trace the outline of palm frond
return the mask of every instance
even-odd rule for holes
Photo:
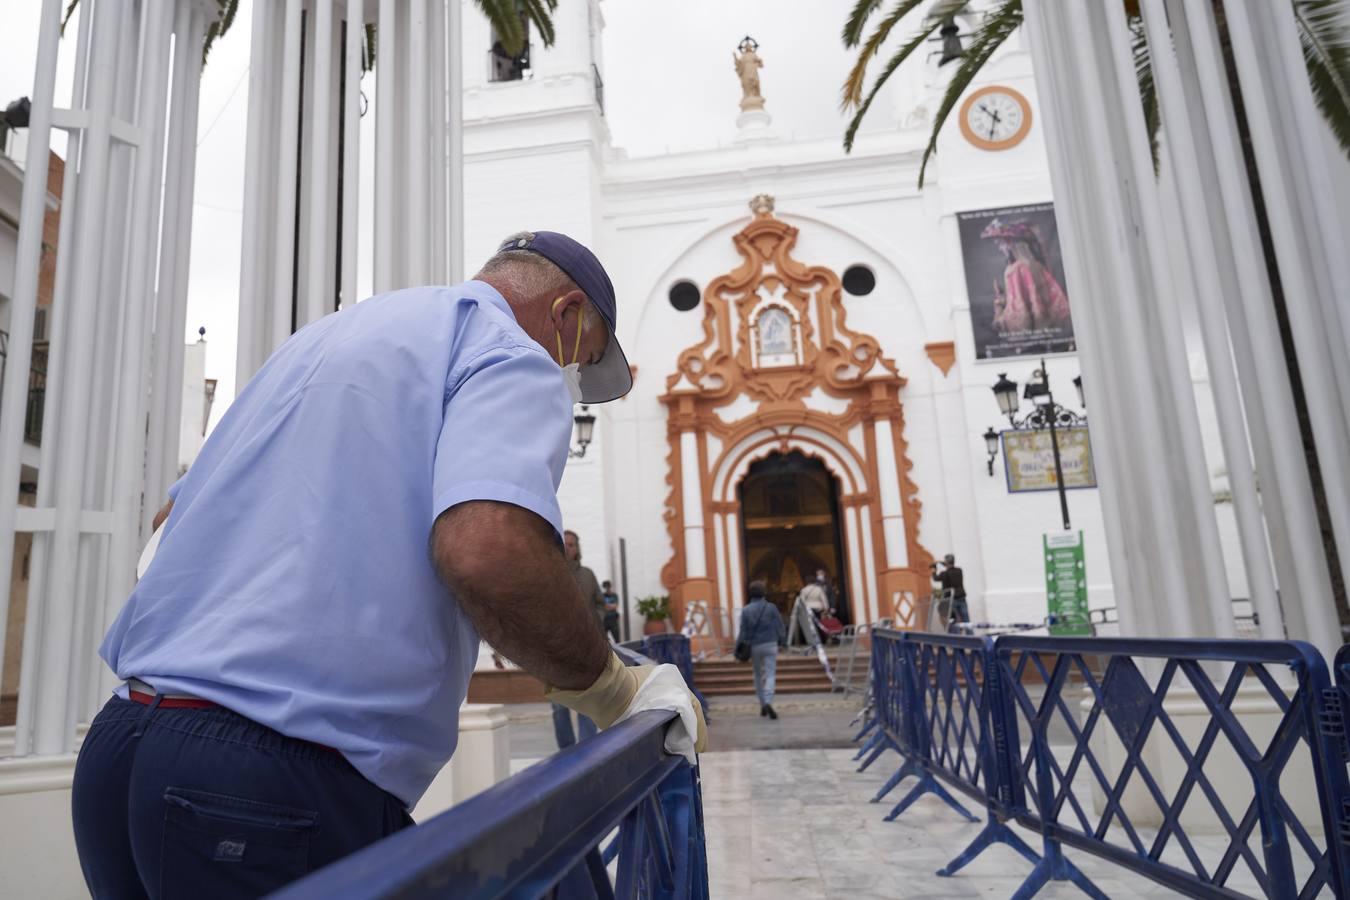
[[[1305,62],[1315,101],[1342,149],[1350,156],[1350,16],[1341,0],[1294,0],[1294,10]]]
[[[233,24],[238,8],[238,0],[217,0],[218,8],[218,17],[208,28],[204,39],[202,51],[202,63],[204,67],[210,51],[215,41],[225,35]]]
[[[552,13],[556,10],[558,0],[522,0],[522,6],[530,22],[538,32],[543,45],[547,47],[554,44],[556,37],[554,26],[552,22]]]
[[[1001,6],[987,13],[971,40],[958,68],[948,85],[935,117],[929,142],[923,154],[917,186],[923,187],[927,164],[935,152],[940,130],[962,95],[978,73],[998,49],[1023,22],[1022,0],[1007,0]]]
[[[861,41],[862,33],[867,20],[882,4],[883,0],[857,0],[846,21],[841,33],[841,38],[846,48],[853,48]]]
[[[898,23],[907,15],[921,4],[925,0],[901,0],[890,12],[878,22],[877,26],[861,50],[841,90],[841,108],[846,110],[857,106],[861,101],[867,66]],[[928,34],[934,29],[930,28]]]
[[[362,74],[372,71],[375,67],[377,43],[377,28],[375,23],[366,23],[364,28],[365,34],[365,44],[362,62]]]
[[[893,55],[887,62],[865,98],[858,107],[846,131],[844,139],[844,147],[846,151],[851,151],[858,128],[877,94],[898,67],[941,26],[941,20],[934,19],[929,22]]]
[[[1158,173],[1160,165],[1158,135],[1160,124],[1160,111],[1151,64],[1151,53],[1142,18],[1136,17],[1128,20],[1132,35],[1132,52],[1138,87],[1143,104],[1147,134],[1149,141],[1154,173]]]
[[[521,52],[525,43],[525,32],[522,18],[514,0],[475,0],[476,4],[488,20],[497,39],[508,54],[513,56]]]
[[[79,3],[79,0],[70,0],[63,16],[60,28],[60,33],[63,37],[65,30]]]

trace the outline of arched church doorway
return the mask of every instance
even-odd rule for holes
[[[838,481],[821,462],[795,450],[787,453],[774,453],[752,464],[738,487],[742,527],[742,540],[748,580],[764,580],[770,598],[787,617],[797,594],[819,569],[825,571],[840,618],[846,623],[854,621],[847,601],[846,568],[843,556]]]

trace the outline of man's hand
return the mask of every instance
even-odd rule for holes
[[[610,658],[600,677],[585,691],[551,689],[545,693],[546,699],[560,704],[590,718],[602,729],[609,727],[628,711],[640,687],[656,670],[657,666],[627,666],[612,652]],[[707,730],[701,704],[690,691],[688,696],[697,720],[697,734],[693,735],[696,752],[704,752],[707,744]]]
[[[551,687],[580,690],[590,687],[603,672],[611,654],[588,604],[584,601],[560,551],[552,528],[544,519],[521,507],[492,501],[474,501],[457,505],[442,513],[433,527],[431,552],[434,565],[486,642]]]
[[[156,514],[152,520],[152,532],[157,531],[169,516],[175,502],[171,498]]]

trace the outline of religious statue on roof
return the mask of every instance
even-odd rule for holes
[[[739,55],[733,54],[736,71],[741,83],[743,95],[739,105],[742,111],[763,109],[765,101],[760,92],[760,82],[758,70],[763,67],[763,63],[756,53],[759,44],[748,35],[738,44]]]

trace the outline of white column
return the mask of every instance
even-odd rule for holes
[[[1350,548],[1350,475],[1343,464],[1346,445],[1350,445],[1350,382],[1344,375],[1350,338],[1333,318],[1350,280],[1345,251],[1348,239],[1323,185],[1329,180],[1320,142],[1320,129],[1300,55],[1296,70],[1290,63],[1290,39],[1298,55],[1292,12],[1274,4],[1230,3],[1228,26],[1282,286],[1332,524],[1338,548]],[[1328,619],[1325,597],[1303,595],[1299,597],[1310,631]]]
[[[731,595],[728,588],[729,583],[728,574],[728,555],[724,529],[725,525],[725,516],[720,513],[713,513],[713,527],[716,557],[715,562],[720,599],[719,606],[724,609],[730,609]],[[720,623],[711,623],[716,627]]]
[[[1131,486],[1129,453],[1118,458],[1117,451],[1127,434],[1122,418],[1093,414],[1092,421],[1094,463],[1101,474],[1099,488],[1115,595],[1123,635],[1158,634],[1151,601],[1151,568],[1135,572],[1145,551],[1142,547],[1133,547],[1126,537],[1128,524],[1138,520],[1139,495]],[[1038,8],[1027,10],[1025,28],[1034,61],[1041,102],[1047,113],[1041,118],[1053,169],[1057,160],[1072,160],[1072,128],[1060,128],[1061,123],[1074,121],[1066,80],[1071,78],[1061,54],[1051,44]],[[1097,291],[1102,272],[1085,262],[1092,242],[1078,212],[1087,203],[1081,183],[1088,173],[1062,164],[1055,179],[1056,211],[1070,284],[1082,285],[1074,293]],[[1121,395],[1130,387],[1118,379],[1108,377],[1109,330],[1105,321],[1089,303],[1079,301],[1074,308],[1075,333],[1080,347],[1085,390],[1091,410],[1125,402]]]
[[[853,611],[859,621],[872,622],[876,620],[870,617],[866,601],[867,597],[861,565],[864,552],[860,537],[858,523],[858,506],[844,508],[843,513],[845,518],[846,544],[845,552],[849,567],[850,583],[850,593],[856,600]]]
[[[282,47],[278,138],[275,150],[277,154],[277,175],[272,206],[274,213],[274,252],[271,291],[268,301],[271,305],[270,344],[264,347],[264,359],[291,334],[293,286],[296,249],[294,235],[295,231],[297,146],[299,135],[301,28],[302,0],[286,0]]]
[[[887,418],[874,422],[877,457],[878,483],[877,488],[881,512],[886,564],[888,568],[904,568],[908,566],[908,550],[891,421]]]
[[[703,578],[707,576],[702,498],[701,474],[698,457],[697,436],[693,431],[686,431],[680,434],[681,460],[681,482],[683,509],[686,578]]]
[[[431,114],[428,54],[428,42],[432,37],[428,32],[427,0],[403,0],[408,17],[409,52],[406,60],[397,61],[408,66],[406,105],[410,115],[406,116],[407,140],[405,147],[407,158],[402,174],[404,181],[402,189],[408,205],[410,228],[406,229],[407,282],[399,287],[430,282],[430,210],[428,146],[429,142],[428,123]]]
[[[1283,630],[1275,582],[1248,444],[1247,428],[1230,348],[1230,335],[1224,313],[1223,294],[1239,292],[1224,223],[1210,219],[1210,205],[1222,202],[1210,152],[1202,165],[1200,141],[1208,152],[1207,134],[1203,131],[1204,119],[1197,102],[1198,82],[1194,77],[1186,81],[1172,52],[1173,36],[1162,0],[1146,0],[1144,11],[1154,73],[1167,140],[1163,143],[1177,188],[1192,267],[1200,322],[1239,533],[1245,570],[1254,605],[1260,616],[1263,638],[1283,638]],[[1131,52],[1122,46],[1116,53],[1117,70],[1134,65]],[[1116,36],[1127,31],[1122,14],[1112,16]],[[1232,335],[1232,343],[1246,343],[1247,336]],[[1181,31],[1185,18],[1175,21],[1175,30]]]
[[[271,119],[270,105],[264,98],[272,85],[271,66],[275,55],[271,52],[273,12],[271,6],[259,4],[252,11],[248,97],[249,101],[246,136],[241,245],[241,267],[236,363],[236,396],[262,363],[264,341],[262,337],[267,311],[264,296],[271,282],[265,279],[265,259],[271,219],[266,180]]]
[[[0,388],[0,486],[5,486],[0,496],[0,590],[4,590],[5,602],[0,610],[0,667],[2,671],[14,560],[14,539],[17,510],[17,489],[21,475],[21,456],[28,390],[27,373],[31,365],[31,353],[41,258],[42,228],[47,193],[46,178],[30,177],[24,179],[16,253],[16,268],[11,306],[8,362],[9,376]],[[44,0],[37,38],[37,60],[30,117],[25,172],[32,173],[47,172],[63,4],[58,0]],[[30,602],[29,623],[35,619]],[[67,168],[67,182],[75,167]]]
[[[460,37],[462,29],[462,3],[448,0],[448,32],[444,46],[448,69],[447,79],[449,102],[447,127],[448,131],[447,154],[449,168],[446,195],[448,210],[448,263],[447,282],[456,284],[465,278],[464,262],[463,145],[463,52]]]
[[[394,264],[396,244],[394,215],[397,173],[396,168],[398,136],[396,76],[396,63],[389,66],[389,47],[395,43],[389,39],[396,34],[397,7],[395,0],[379,0],[378,33],[380,37],[377,54],[376,95],[375,196],[373,292],[377,294],[393,289],[397,284],[397,268]]]
[[[144,140],[137,154],[132,201],[131,233],[134,251],[130,254],[124,315],[123,348],[117,380],[119,418],[114,451],[111,509],[115,517],[109,550],[108,569],[99,621],[106,628],[134,584],[134,567],[140,544],[141,503],[153,506],[156,498],[143,497],[146,430],[132,424],[145,421],[149,399],[146,390],[150,339],[151,281],[158,243],[162,169],[167,103],[172,6],[162,3],[149,7],[136,123]],[[100,680],[111,679],[113,673],[100,668]]]
[[[331,298],[325,290],[330,270],[330,260],[327,252],[331,221],[330,206],[332,186],[329,165],[329,137],[333,128],[333,5],[331,0],[318,0],[310,10],[308,28],[313,57],[307,115],[311,123],[310,139],[312,150],[307,177],[308,232],[304,258],[306,272],[304,296],[298,299],[298,326],[316,321],[332,309]]]
[[[1194,68],[1203,102],[1218,185],[1216,197],[1223,207],[1211,215],[1224,215],[1230,254],[1223,262],[1224,269],[1231,267],[1237,289],[1223,291],[1231,324],[1229,332],[1237,358],[1251,437],[1279,582],[1287,600],[1283,613],[1291,625],[1304,617],[1294,596],[1331,597],[1327,565],[1302,446],[1288,371],[1285,365],[1261,365],[1258,361],[1283,360],[1283,353],[1232,103],[1215,24],[1208,15],[1176,11],[1174,34],[1179,53],[1194,53]],[[1306,627],[1291,631],[1291,636],[1302,637],[1308,634]]]
[[[742,606],[746,587],[741,570],[740,538],[738,518],[737,514],[733,512],[726,515],[728,569],[731,589],[730,599],[723,604],[731,617],[731,626],[734,631],[736,621],[735,616]]]
[[[93,389],[96,300],[99,296],[100,256],[111,142],[111,108],[117,73],[119,27],[127,8],[114,4],[99,3],[96,10],[90,73],[89,121],[81,175],[87,185],[77,228],[73,273],[76,283],[70,299],[68,332],[70,377],[59,398],[48,398],[48,415],[52,415],[52,399],[57,400],[54,417],[59,417],[62,440],[54,468],[42,475],[54,481],[56,514],[47,577],[47,592],[29,613],[42,615],[37,646],[27,646],[23,667],[29,689],[22,692],[16,730],[16,753],[21,745],[43,755],[68,752],[73,744],[74,721],[66,712],[71,681],[70,654],[74,631],[76,576],[80,552],[80,521],[85,486],[84,453],[87,444],[89,399]]]
[[[358,237],[358,217],[360,190],[360,114],[361,50],[364,33],[363,0],[347,0],[346,13],[345,73],[346,81],[343,87],[344,119],[343,202],[341,230],[342,256],[342,268],[340,293],[342,305],[347,308],[359,301],[357,281],[359,242]]]
[[[1131,600],[1156,598],[1150,623],[1161,632],[1182,635],[1231,634],[1233,627],[1190,381],[1168,267],[1164,233],[1138,98],[1120,109],[1125,88],[1111,63],[1113,51],[1100,8],[1073,4],[1043,18],[1041,0],[1029,0],[1025,10],[1037,68],[1042,68],[1042,49],[1058,54],[1067,46],[1066,77],[1056,81],[1074,128],[1059,136],[1073,148],[1050,145],[1051,167],[1061,208],[1072,206],[1073,229],[1084,243],[1066,242],[1066,260],[1085,252],[1091,260],[1075,260],[1070,269],[1091,274],[1078,282],[1076,309],[1089,308],[1088,321],[1100,313],[1103,322],[1089,326],[1100,333],[1084,343],[1084,361],[1094,354],[1130,389],[1113,391],[1119,401],[1093,405],[1094,417],[1133,435],[1123,461],[1137,472],[1113,471],[1102,473],[1138,490],[1124,535],[1133,563]]]
[[[164,386],[165,415],[163,421],[161,479],[146,508],[156,507],[163,502],[168,488],[177,478],[177,452],[180,438],[188,281],[190,263],[192,212],[195,187],[196,155],[201,70],[200,53],[206,27],[205,9],[194,5],[185,39],[193,56],[182,83],[186,101],[180,151],[184,157],[181,182],[176,200],[176,218],[169,219],[169,205],[165,206],[166,225],[173,229],[174,240],[163,242],[166,247],[171,246],[177,257],[169,302],[171,314],[170,329],[161,346],[161,352],[169,355],[168,379]]]
[[[857,510],[859,518],[862,541],[865,597],[868,622],[875,622],[879,616],[879,607],[878,594],[880,587],[877,580],[870,510],[869,505],[861,505]]]

